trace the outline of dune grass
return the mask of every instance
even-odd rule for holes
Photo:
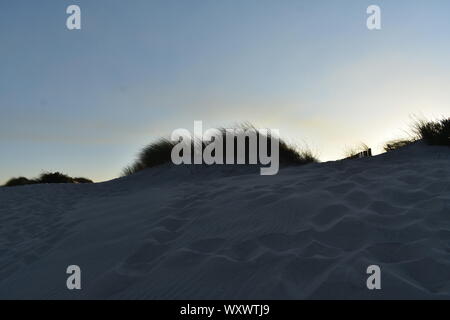
[[[383,148],[386,152],[388,152],[393,151],[406,146],[414,142],[416,140],[408,139],[395,139],[397,140],[393,140],[386,142]]]
[[[429,145],[450,146],[450,118],[442,118],[437,120],[432,121],[421,119],[415,120],[411,126],[410,137],[408,138],[389,141],[384,145],[384,151],[389,152],[404,147],[418,140],[422,140]],[[165,164],[171,163],[171,153],[173,148],[177,143],[165,138],[160,139],[146,146],[141,150],[133,164],[124,169],[122,175],[125,176],[133,174],[144,169],[151,168]],[[297,165],[303,165],[320,161],[308,148],[299,149],[279,138],[279,163],[286,166]],[[25,177],[18,177],[10,179],[4,186],[8,187],[34,184],[55,183],[92,183],[90,179],[79,177],[71,177],[65,174],[58,172],[45,172],[35,179],[29,179]],[[369,147],[362,142],[358,147],[348,148],[345,152],[345,159],[357,158],[361,152],[368,151]],[[249,129],[255,130],[258,139],[265,134],[250,124],[246,123],[234,128],[245,131]],[[245,136],[245,157],[247,164],[249,157],[249,138]],[[210,143],[192,140],[191,145],[193,151],[196,144],[201,144],[201,151]],[[226,129],[218,128],[222,135],[223,140],[226,141]],[[270,139],[268,139],[268,150],[270,150]],[[224,149],[224,157],[226,156],[225,147]],[[236,154],[236,144],[235,146],[235,156]]]
[[[160,165],[172,162],[171,157],[172,148],[178,143],[165,138],[160,138],[160,139],[148,145],[141,150],[133,164],[125,168],[122,174],[125,176],[133,174],[144,169],[155,167]],[[318,158],[307,147],[301,150],[280,139],[279,142],[279,157],[280,165],[304,165],[310,163],[319,162]],[[255,130],[258,139],[265,134],[252,125],[247,123],[238,126],[235,128],[245,131],[250,129]],[[197,144],[201,144],[202,152],[209,143],[192,139],[191,144],[191,154],[193,155],[194,146]],[[248,163],[249,155],[249,142],[248,137],[245,137],[245,153],[246,163]],[[226,135],[226,128],[219,128],[224,142],[224,158],[226,155],[225,147]],[[268,150],[270,150],[270,136],[268,139]],[[234,152],[236,156],[236,143]],[[238,140],[236,136],[234,140]]]
[[[89,179],[80,177],[76,177],[74,178],[62,173],[58,172],[43,172],[38,178],[34,179],[30,179],[23,177],[13,178],[6,182],[4,186],[7,187],[37,184],[63,183],[73,183],[77,184],[84,183],[93,183],[93,181]]]
[[[424,140],[427,144],[431,145],[450,146],[450,118],[443,118],[438,120],[432,121],[420,120],[416,120],[413,126],[413,133],[415,133],[417,137]]]
[[[359,158],[359,154],[363,152],[367,152],[371,149],[364,143],[360,143],[360,144],[354,147],[347,147],[344,152],[345,159],[352,159]]]
[[[409,133],[409,138],[398,139],[389,141],[384,145],[384,150],[388,152],[404,147],[413,143],[417,141],[422,140],[429,145],[444,146],[450,146],[450,118],[442,118],[435,120],[417,119],[412,123],[410,132]]]
[[[19,177],[15,178],[12,178],[5,183],[4,185],[5,187],[20,186],[25,185],[34,184],[38,183],[34,180],[31,180],[25,177]]]
[[[317,163],[321,161],[318,158],[310,149],[306,147],[302,149],[293,146],[280,139],[279,148],[280,164],[289,165],[305,165],[311,163]]]
[[[157,166],[167,163],[171,161],[171,152],[176,143],[164,138],[162,138],[145,147],[141,150],[134,163],[123,170],[123,175],[130,175],[137,172],[147,168],[151,168]]]

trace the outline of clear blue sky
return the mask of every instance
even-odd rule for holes
[[[143,145],[180,127],[193,130],[193,120],[204,120],[205,126],[226,125],[248,120],[261,127],[279,128],[282,136],[301,145],[307,143],[324,160],[340,158],[345,147],[364,141],[378,151],[384,140],[402,135],[412,113],[431,117],[448,114],[450,99],[450,2],[446,0],[407,0],[385,1],[345,0],[341,1],[261,0],[77,0],[1,0],[0,8],[0,184],[15,175],[36,176],[44,170],[59,170],[75,176],[85,176],[101,181],[117,177],[125,165],[129,164]],[[369,31],[366,27],[366,7],[375,3],[382,8],[382,31]],[[66,30],[66,7],[72,4],[80,5],[82,12],[82,31]]]

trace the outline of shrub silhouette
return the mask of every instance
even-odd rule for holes
[[[67,175],[63,174],[59,172],[56,172],[52,173],[48,172],[40,175],[41,176],[37,179],[38,183],[73,183],[73,178],[72,178]]]
[[[125,176],[133,174],[144,169],[150,168],[172,162],[171,157],[171,153],[174,146],[178,143],[165,138],[161,138],[155,142],[150,144],[142,149],[134,163],[123,170],[123,175]],[[279,157],[280,165],[302,165],[319,161],[309,149],[299,150],[279,138]],[[242,138],[241,134],[243,135],[250,130],[255,130],[257,141],[257,153],[259,150],[259,140],[262,136],[266,136],[268,143],[268,153],[271,148],[270,134],[266,135],[250,124],[243,124],[233,129],[239,130],[234,139],[234,163],[237,163],[237,142],[238,137]],[[198,139],[191,139],[191,161],[193,164],[193,159],[195,146],[201,145],[202,152],[210,142],[199,141]],[[249,145],[250,138],[246,136],[244,141],[245,155],[245,162],[249,163],[250,156],[249,152],[250,148]],[[223,157],[226,158],[226,143],[227,133],[225,128],[219,128],[223,141]]]
[[[17,178],[13,178],[7,181],[4,186],[8,187],[17,186],[27,185],[31,184],[35,184],[37,182],[34,180],[30,180],[24,177],[19,177]]]
[[[45,172],[40,175],[37,179],[28,179],[24,177],[14,178],[11,179],[3,186],[8,187],[35,184],[61,183],[93,183],[93,181],[86,178],[79,177],[73,178],[69,176],[59,172],[55,172],[53,173],[49,172]]]
[[[75,177],[77,178],[73,178],[73,183],[81,184],[88,183],[93,183],[93,181],[89,179],[81,177]]]

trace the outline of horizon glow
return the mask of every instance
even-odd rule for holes
[[[404,136],[412,115],[434,118],[448,115],[450,96],[450,45],[448,41],[450,3],[444,0],[420,1],[381,1],[348,0],[344,2],[284,0],[235,0],[219,1],[183,0],[126,1],[120,0],[96,1],[16,0],[0,2],[0,149],[0,184],[16,176],[37,177],[42,171],[57,171],[101,181],[117,178],[122,169],[131,162],[142,147],[160,136],[168,136],[175,128],[190,127],[194,120],[201,119],[208,128],[249,121],[259,128],[279,128],[281,137],[302,147],[307,145],[324,161],[343,158],[346,147],[365,142],[378,154],[384,142]],[[80,5],[82,12],[82,29],[70,31],[66,28],[66,8],[72,4]],[[381,7],[382,30],[369,31],[366,26],[366,8],[373,3]]]

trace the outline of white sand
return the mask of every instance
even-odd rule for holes
[[[302,167],[282,168],[277,176],[260,176],[257,171],[229,168],[159,167],[126,178],[93,185],[39,185],[0,189],[0,298],[73,299],[77,298],[176,299],[230,299],[368,298],[450,298],[450,148],[428,147],[418,144],[373,158],[315,164]],[[82,268],[82,291],[69,291],[66,287],[66,267],[73,263]],[[372,264],[380,265],[382,272],[382,291],[369,291],[366,286],[366,267]]]

